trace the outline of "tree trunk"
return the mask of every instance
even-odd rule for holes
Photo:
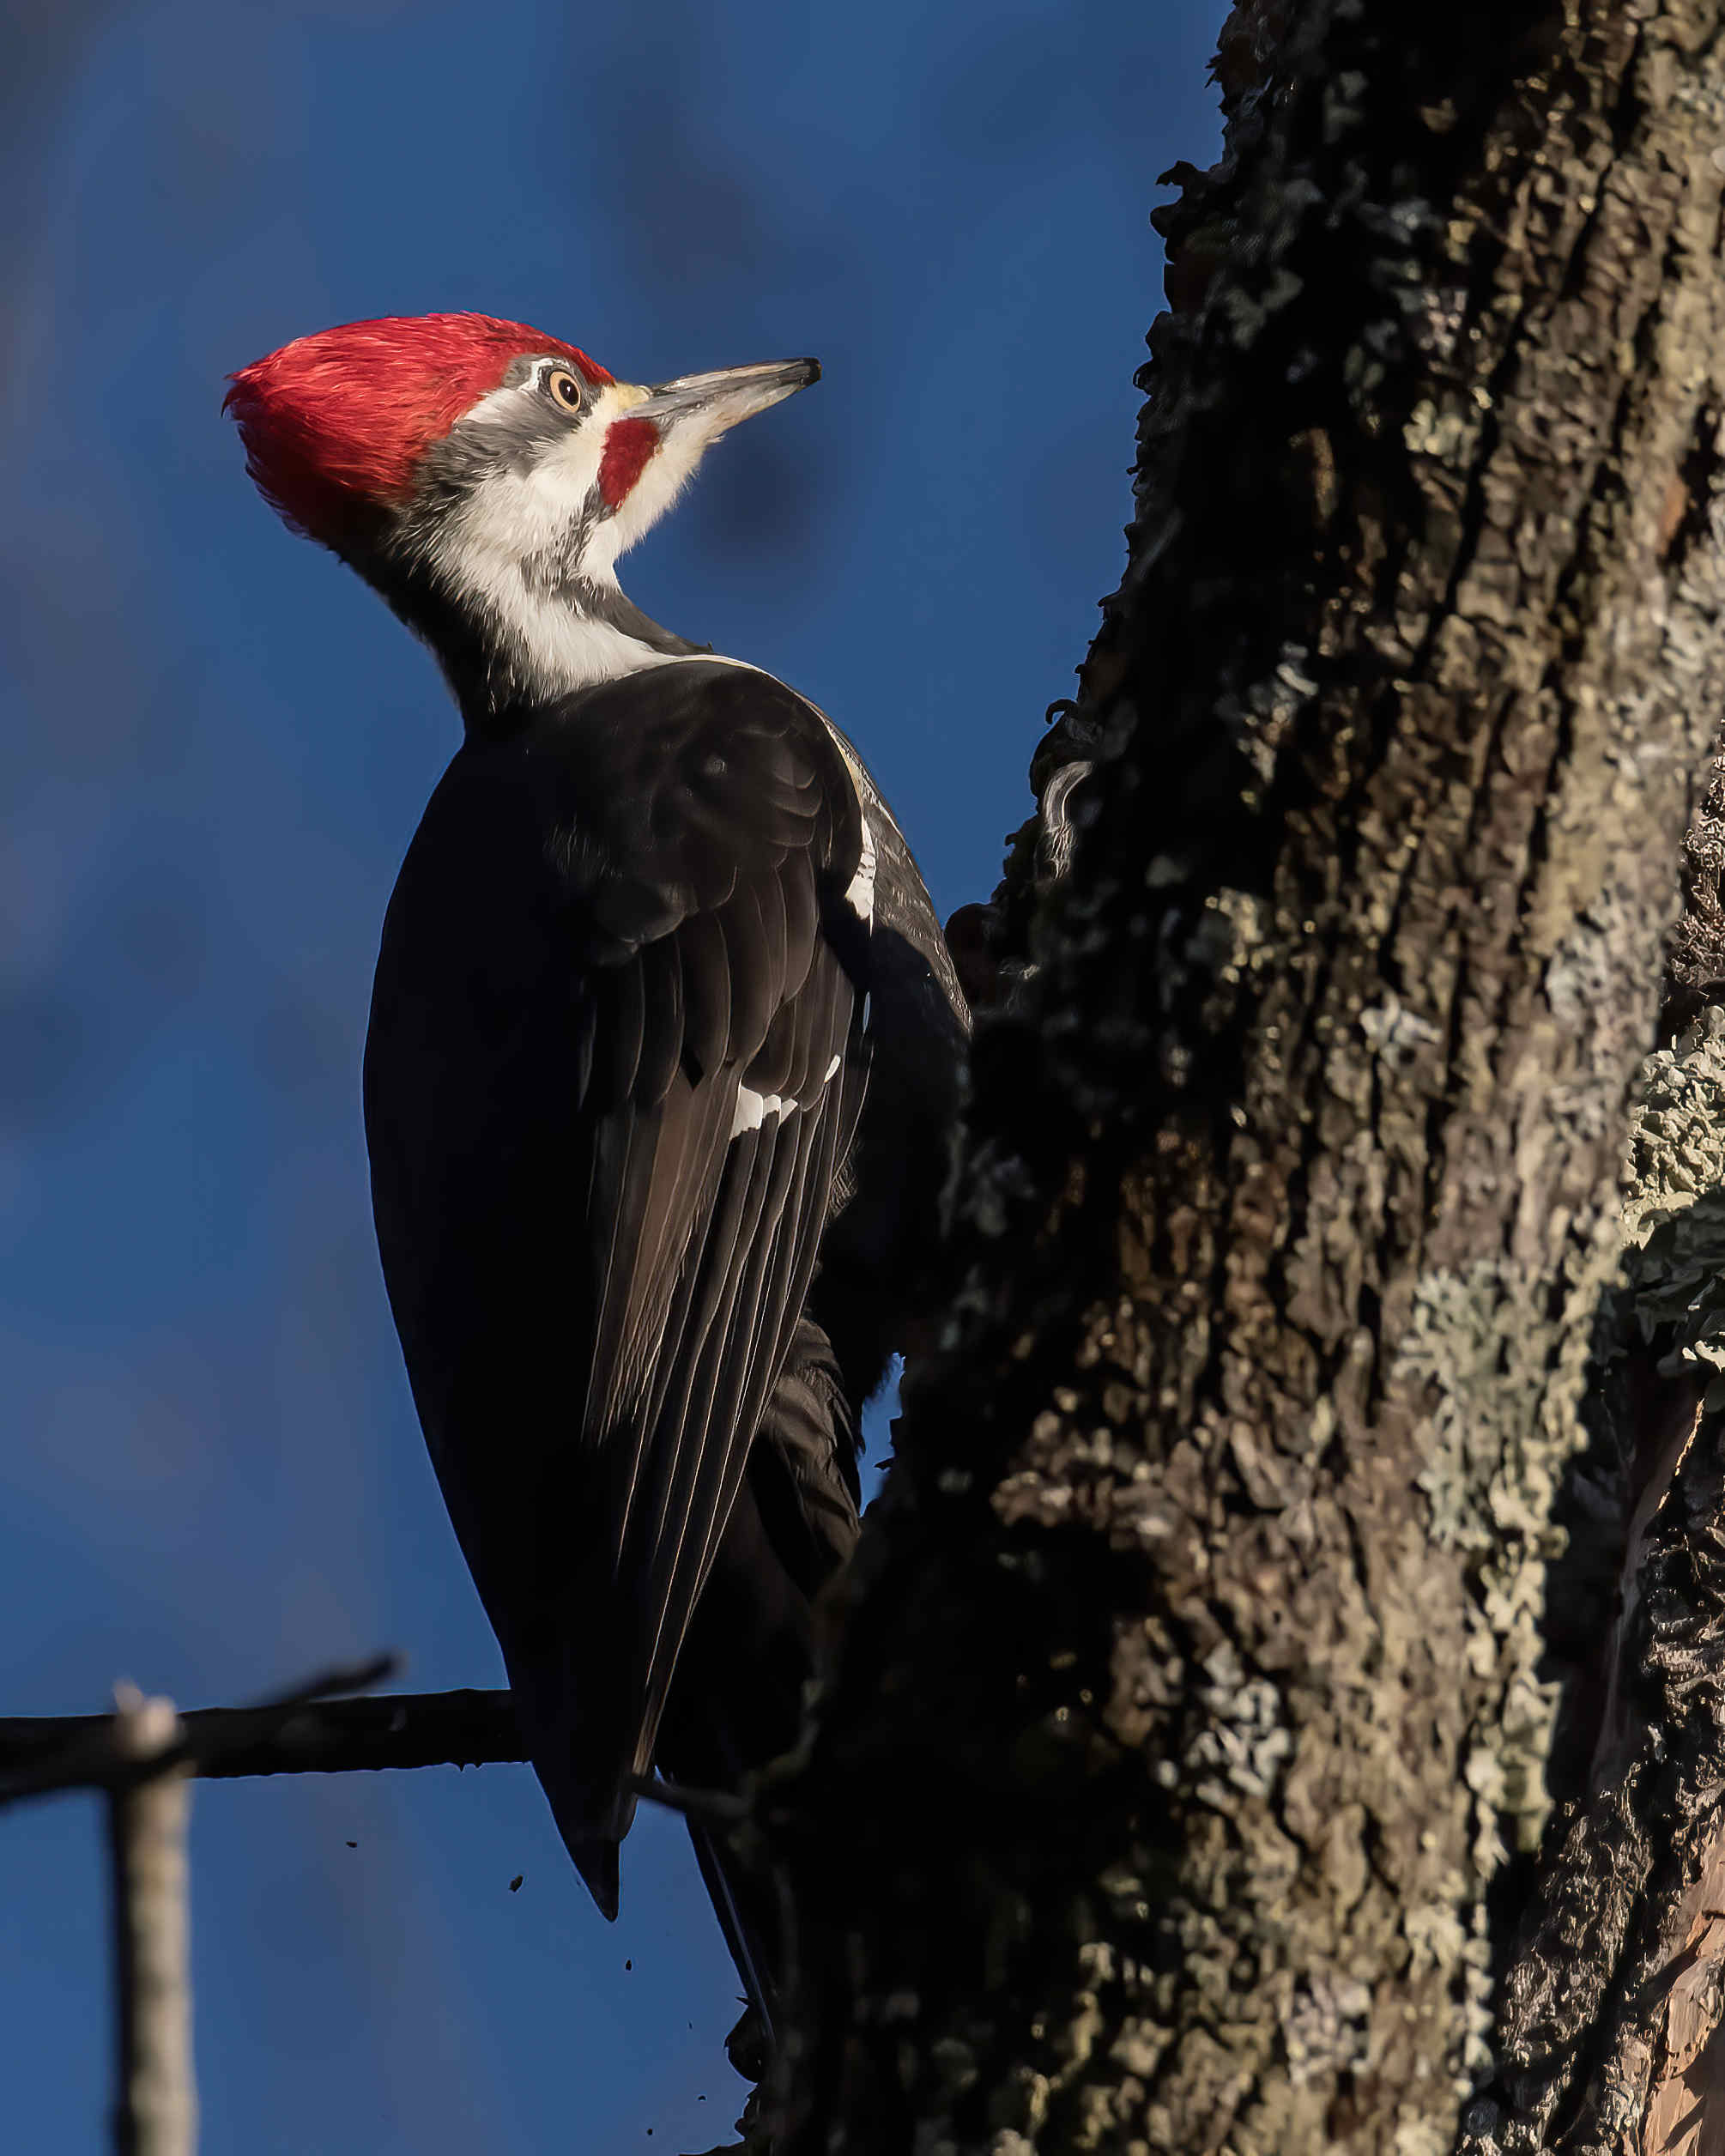
[[[813,1750],[763,1811],[800,1919],[802,2020],[790,2041],[781,2147],[888,2156],[1096,2150],[1448,2150],[1465,2103],[1475,2147],[1679,2147],[1651,2092],[1706,2055],[1705,1941],[1725,1927],[1706,1862],[1725,1773],[1717,1693],[1725,1432],[1699,1410],[1696,1326],[1671,1314],[1669,1252],[1625,1277],[1619,1189],[1634,1079],[1652,1044],[1682,843],[1725,687],[1725,558],[1719,542],[1725,70],[1718,3],[1308,0],[1235,9],[1221,37],[1226,154],[1165,213],[1172,310],[1153,326],[1129,562],[1070,707],[1038,754],[1044,824],[1016,848],[987,927],[1004,991],[978,1030],[969,1130],[953,1187],[953,1298],[940,1352],[910,1382],[887,1495],[872,1512]],[[1569,1803],[1537,1869],[1557,1690],[1540,1630],[1562,1491],[1593,1520],[1554,1603],[1553,1655],[1578,1677],[1552,1767]],[[1583,1384],[1595,1329],[1616,1345],[1578,1475]],[[1691,1701],[1680,1730],[1647,1726],[1654,1650]],[[1657,2014],[1666,2050],[1631,2068],[1611,2016]],[[1493,1960],[1510,1976],[1502,2069],[1493,2068]],[[1612,2113],[1584,2091],[1630,2071],[1642,2093]],[[1668,1074],[1679,1096],[1706,1057],[1705,1023]],[[1643,1155],[1674,1157],[1654,1117]]]

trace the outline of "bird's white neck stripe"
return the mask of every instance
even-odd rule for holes
[[[530,678],[536,693],[548,700],[572,693],[576,690],[674,661],[680,655],[659,651],[601,618],[583,614],[572,605],[530,600],[516,619],[499,621],[506,646],[518,655],[518,669]]]
[[[677,655],[661,651],[599,615],[583,610],[572,593],[530,590],[519,564],[481,548],[463,549],[451,566],[451,581],[483,622],[488,641],[538,697],[549,701],[582,688],[666,663]]]
[[[620,595],[614,573],[614,537],[602,524],[596,532],[569,517],[562,496],[553,493],[548,505],[542,475],[494,478],[468,498],[435,535],[428,565],[438,584],[480,626],[485,642],[525,689],[548,701],[663,663],[670,657],[608,616],[604,601]],[[583,584],[600,605],[583,604]]]

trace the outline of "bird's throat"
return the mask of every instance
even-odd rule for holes
[[[593,685],[675,660],[700,654],[705,650],[657,624],[624,595],[614,581],[575,575],[535,589],[513,565],[505,575],[456,578],[445,574],[372,575],[393,609],[432,648],[451,687],[469,732],[493,734],[512,730],[522,716]]]

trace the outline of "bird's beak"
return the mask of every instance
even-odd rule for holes
[[[689,423],[704,444],[716,439],[741,421],[766,409],[818,379],[821,370],[816,360],[805,358],[716,370],[680,378],[642,391],[627,415],[651,420],[665,433]]]

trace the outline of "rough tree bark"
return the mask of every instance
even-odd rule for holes
[[[799,1917],[802,2006],[785,2074],[783,2148],[808,2152],[1446,2150],[1465,2124],[1475,2147],[1684,2147],[1665,2095],[1704,2052],[1718,2006],[1693,1979],[1725,1920],[1706,1862],[1725,1777],[1718,1700],[1725,1432],[1700,1411],[1693,1246],[1624,1269],[1619,1182],[1637,1071],[1651,1048],[1682,843],[1725,689],[1725,579],[1720,537],[1725,48],[1712,0],[1304,1],[1236,8],[1221,38],[1226,154],[1165,214],[1172,309],[1153,326],[1127,574],[1033,776],[1070,826],[1020,844],[987,926],[1008,991],[978,1031],[970,1131],[953,1183],[954,1302],[941,1351],[908,1386],[897,1465],[869,1527],[815,1738],[760,1814]],[[1648,1248],[1672,1237],[1668,1169],[1712,1038],[1704,1016],[1641,1131]],[[1573,1536],[1543,1666],[1541,1621],[1562,1494]],[[1567,1809],[1549,1826],[1544,1774],[1563,1673],[1577,1678],[1552,1769]],[[1579,1403],[1595,1335],[1605,1358],[1584,1457]],[[1493,1962],[1509,2010],[1493,2067]]]
[[[1567,1545],[1548,1575],[1545,1629],[1551,1673],[1566,1681],[1546,1777],[1558,1804],[1540,1863],[1502,1882],[1498,1942],[1505,1962],[1498,2014],[1498,2070],[1464,2111],[1464,2156],[1554,2149],[1631,2149],[1644,2156],[1713,2156],[1725,2143],[1725,1854],[1720,1800],[1725,1787],[1725,918],[1718,900],[1725,842],[1725,756],[1716,756],[1714,783],[1690,836],[1684,917],[1674,938],[1660,1033],[1671,1042],[1649,1060],[1625,1167],[1625,1265],[1596,1314],[1594,1365],[1583,1408],[1588,1442],[1559,1501]]]

